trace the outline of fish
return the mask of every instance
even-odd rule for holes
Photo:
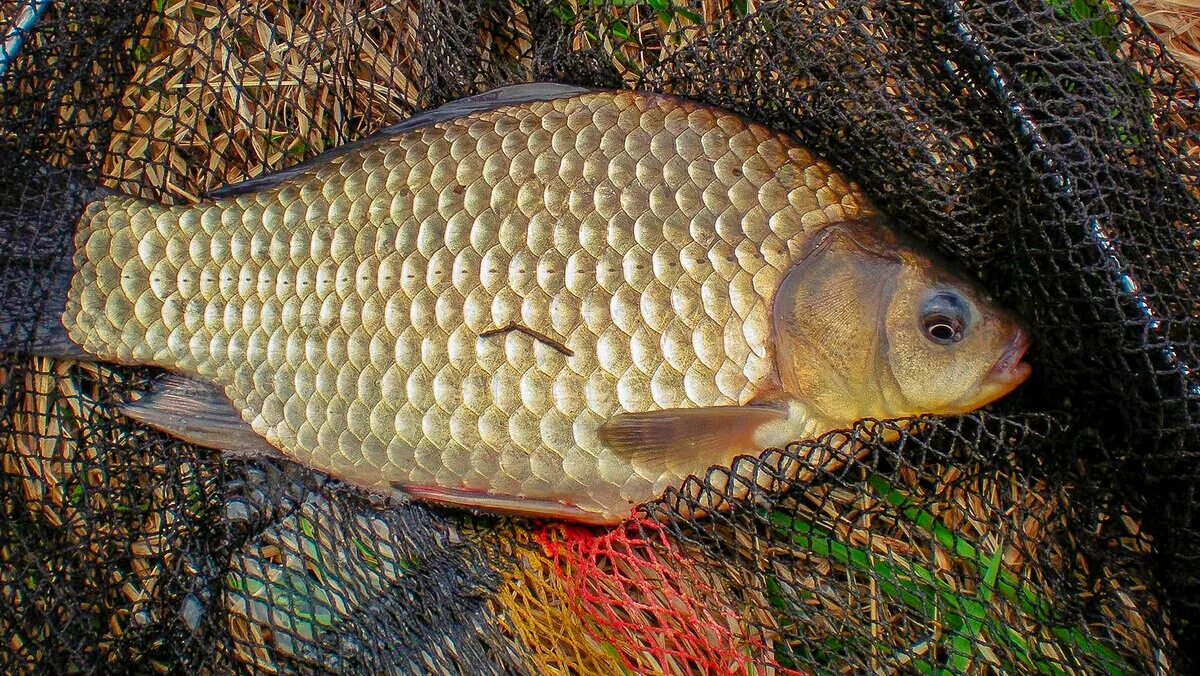
[[[35,353],[159,368],[164,374],[145,395],[119,405],[128,417],[195,445],[244,454],[283,457],[363,489],[441,506],[594,524],[616,524],[669,488],[738,458],[849,427],[858,421],[969,413],[1009,394],[1029,376],[1029,331],[972,278],[893,225],[856,184],[787,135],[723,109],[665,94],[535,83],[505,87],[446,104],[296,166],[219,189],[193,203],[173,206],[106,190],[86,196],[65,263],[45,266],[54,307],[22,349]]]

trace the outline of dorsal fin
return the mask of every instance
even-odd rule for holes
[[[383,129],[367,137],[329,150],[316,157],[288,168],[217,189],[207,194],[209,198],[225,198],[272,188],[291,178],[313,170],[332,159],[354,150],[393,136],[442,122],[481,112],[519,104],[564,98],[598,90],[546,82],[537,82],[500,87],[477,95],[453,101],[436,108],[419,113],[401,122]]]

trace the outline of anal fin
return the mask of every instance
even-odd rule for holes
[[[250,427],[242,418],[235,406],[219,388],[205,383],[174,374],[169,374],[159,378],[153,385],[150,392],[137,401],[122,404],[119,408],[122,413],[149,426],[194,445],[245,454],[279,456],[280,452]]]
[[[460,508],[476,509],[530,518],[559,519],[594,525],[612,525],[622,520],[596,512],[591,512],[571,504],[549,500],[539,500],[473,490],[399,484],[393,484],[393,488],[402,491],[414,500]]]

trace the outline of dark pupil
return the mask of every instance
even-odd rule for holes
[[[940,293],[935,295],[924,304],[921,314],[921,325],[927,338],[935,343],[946,345],[959,342],[963,339],[966,328],[966,317],[969,311],[962,299],[955,295],[947,293]]]
[[[956,333],[954,329],[950,324],[941,321],[929,327],[929,332],[932,337],[940,341],[950,341],[954,339]]]

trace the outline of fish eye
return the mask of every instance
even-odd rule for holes
[[[942,345],[948,345],[961,341],[965,334],[969,312],[966,301],[956,294],[945,292],[934,294],[924,305],[921,314],[921,324],[924,334],[930,341]]]

